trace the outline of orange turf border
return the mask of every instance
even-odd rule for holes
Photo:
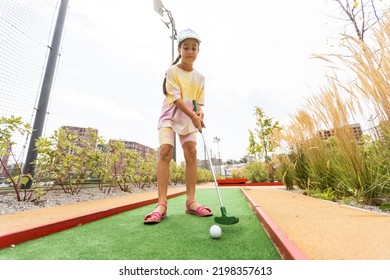
[[[243,187],[248,186],[284,186],[284,183],[282,182],[248,182],[247,179],[243,178],[236,178],[232,179],[219,179],[217,180],[218,186],[222,187],[227,186]]]
[[[108,217],[127,211],[155,203],[157,202],[157,198],[147,200],[133,203],[81,216],[31,228],[17,232],[10,233],[0,236],[0,249],[4,248],[38,238],[84,224]],[[306,260],[307,258],[300,250],[272,220],[257,204],[247,193],[244,189],[240,188],[245,197],[255,211],[261,223],[262,223],[271,239],[284,260]],[[185,191],[180,192],[169,195],[168,198],[172,198],[184,194]],[[235,185],[235,187],[241,187],[236,185]]]
[[[290,240],[287,236],[275,223],[247,193],[243,188],[241,190],[247,200],[250,204],[266,230],[269,236],[275,245],[284,260],[306,260],[308,259],[304,253]]]
[[[43,225],[16,232],[9,233],[4,235],[0,236],[0,249],[4,248],[48,235],[54,233],[62,231],[71,228],[84,224],[92,222],[97,220],[115,215],[123,212],[131,210],[151,204],[155,203],[157,202],[157,198],[147,200],[133,203],[93,213],[72,218],[72,219],[61,220],[56,222]],[[168,194],[168,198],[172,198],[186,193],[183,191],[169,195]]]

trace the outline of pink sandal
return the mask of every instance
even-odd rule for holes
[[[195,202],[196,202],[195,200],[191,200],[186,202],[186,214],[191,214],[196,215],[201,217],[212,216],[213,214],[212,210],[206,206],[200,205],[194,210],[190,209],[189,207]]]
[[[163,214],[158,213],[160,212],[154,211],[148,214],[144,217],[144,224],[151,224],[160,223],[162,219],[166,217],[167,208],[167,204],[165,203],[158,203],[156,207],[156,208],[160,205],[165,207],[165,210]],[[155,218],[152,220],[147,220],[151,218]]]

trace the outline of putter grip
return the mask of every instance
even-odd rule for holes
[[[196,112],[198,112],[197,100],[196,102],[196,100],[192,100],[193,106],[194,108],[192,109]]]

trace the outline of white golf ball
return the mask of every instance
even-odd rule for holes
[[[210,234],[213,239],[217,239],[221,237],[222,232],[221,228],[217,225],[212,225],[214,226],[211,226],[210,230]]]

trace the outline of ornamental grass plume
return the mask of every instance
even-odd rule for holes
[[[372,30],[372,37],[364,42],[349,36],[344,36],[343,42],[343,54],[328,56],[314,56],[330,64],[333,73],[327,75],[326,85],[321,87],[319,93],[308,98],[303,109],[299,109],[296,114],[291,116],[292,120],[291,124],[285,131],[281,140],[287,142],[291,148],[290,161],[290,168],[294,169],[294,183],[299,187],[316,192],[332,191],[338,198],[352,198],[358,201],[371,202],[374,198],[383,197],[388,197],[390,192],[390,84],[389,80],[390,66],[390,15],[383,19],[377,28]],[[375,130],[378,137],[365,136],[354,133],[352,124],[375,115],[377,123]]]

